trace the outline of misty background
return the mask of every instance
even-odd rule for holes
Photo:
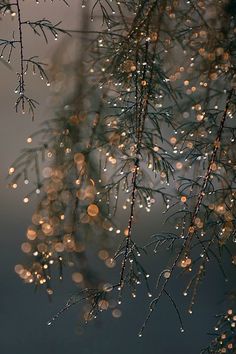
[[[8,189],[6,178],[8,169],[12,162],[19,154],[20,150],[26,146],[26,138],[39,127],[44,120],[53,117],[53,113],[50,109],[50,90],[39,78],[28,75],[27,84],[32,97],[36,98],[40,103],[33,123],[28,115],[16,114],[14,107],[15,97],[17,53],[12,58],[12,71],[0,63],[1,120],[0,139],[0,238],[1,242],[0,253],[0,319],[1,323],[0,338],[0,354],[131,354],[172,354],[176,353],[187,354],[196,354],[211,340],[207,333],[211,331],[215,321],[214,315],[222,311],[225,283],[221,274],[210,270],[198,294],[198,299],[191,316],[187,314],[187,306],[189,299],[182,295],[183,288],[178,283],[184,284],[181,279],[177,279],[172,287],[171,291],[181,311],[185,327],[185,333],[181,335],[176,314],[168,300],[163,298],[159,304],[142,338],[138,338],[137,334],[146,314],[148,302],[146,293],[140,289],[135,300],[127,297],[122,306],[122,318],[113,319],[110,312],[102,314],[99,320],[89,324],[81,334],[78,329],[80,312],[78,307],[74,306],[55,322],[53,326],[47,326],[47,320],[64,305],[68,298],[76,290],[70,278],[57,285],[51,304],[44,290],[35,291],[33,286],[24,284],[14,271],[15,264],[24,262],[25,256],[20,249],[20,245],[25,239],[25,233],[37,200],[36,195],[34,201],[26,205],[22,203],[25,191],[23,186],[14,191]],[[33,2],[25,1],[22,10],[24,18],[39,19],[46,17],[55,22],[62,19],[62,27],[68,29],[77,29],[82,10],[79,1],[71,0],[69,9],[62,2],[43,2],[37,5]],[[60,36],[57,42],[52,39],[47,46],[41,38],[35,38],[32,31],[27,31],[24,40],[26,55],[37,55],[46,60],[52,56],[60,41]],[[137,237],[141,239],[161,230],[163,217],[157,208],[153,208],[152,213],[140,216],[136,232]],[[11,38],[13,22],[9,15],[0,21],[0,38]],[[156,276],[165,263],[164,254],[151,257],[148,267]]]

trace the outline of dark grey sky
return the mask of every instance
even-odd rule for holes
[[[24,147],[26,137],[47,117],[47,106],[49,93],[39,79],[34,78],[30,87],[34,96],[43,102],[33,123],[29,118],[14,114],[14,91],[16,80],[15,73],[0,65],[1,118],[0,141],[0,193],[0,223],[1,227],[0,238],[1,242],[0,253],[0,282],[1,286],[0,299],[0,318],[1,322],[0,339],[0,354],[131,354],[159,354],[166,353],[197,354],[207,341],[206,332],[210,330],[214,323],[213,315],[221,310],[218,300],[222,298],[224,283],[220,274],[210,273],[200,291],[198,302],[191,317],[183,315],[187,329],[184,335],[180,333],[176,315],[168,301],[162,300],[150,323],[143,338],[139,340],[137,333],[144,318],[147,302],[146,295],[140,291],[136,301],[127,301],[122,308],[123,316],[118,320],[112,319],[110,314],[101,315],[101,321],[96,324],[89,325],[83,335],[79,336],[76,332],[79,309],[74,307],[49,328],[46,324],[51,315],[55,313],[65,302],[74,290],[70,281],[65,281],[57,287],[53,302],[49,303],[45,293],[41,292],[34,293],[33,286],[24,285],[14,272],[14,265],[23,261],[23,256],[20,250],[20,246],[25,237],[25,231],[30,221],[33,208],[32,204],[26,206],[21,202],[25,191],[20,188],[18,192],[7,191],[5,178],[8,167],[18,154],[20,149]],[[43,18],[46,12],[50,18],[64,20],[66,28],[75,28],[78,0],[71,1],[72,9],[68,9],[60,3],[53,5],[49,2],[38,6],[27,3],[23,10],[27,17]],[[161,215],[157,217],[158,211],[153,211],[153,214],[142,222],[138,232],[139,237],[148,236],[161,227]],[[37,42],[27,33],[26,44],[28,52],[36,55],[49,56],[55,46],[45,47],[42,40]],[[1,37],[10,36],[11,22],[4,19],[0,24]],[[183,312],[187,300],[181,295],[180,289],[175,288],[175,297]],[[149,265],[153,272],[158,271],[162,258],[157,257],[152,259]]]

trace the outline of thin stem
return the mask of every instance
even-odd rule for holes
[[[204,195],[204,191],[206,190],[212,171],[212,165],[216,159],[216,155],[220,146],[224,125],[226,120],[229,107],[234,91],[232,88],[229,93],[227,98],[225,107],[221,121],[220,126],[218,130],[215,142],[214,147],[203,182],[201,188],[194,210],[191,220],[190,226],[193,226],[199,211]],[[174,270],[175,269],[184,250],[189,249],[193,235],[189,230],[184,240],[183,244],[174,261],[170,269],[170,276],[165,279],[159,292],[157,296],[152,301],[149,306],[149,311],[141,328],[139,335],[141,336],[152,314],[154,308],[157,304],[165,291],[166,287],[170,280]]]
[[[214,144],[214,146],[208,166],[203,181],[195,206],[192,216],[189,229],[187,234],[186,237],[188,240],[187,245],[187,250],[188,250],[191,243],[191,241],[194,235],[194,232],[190,232],[192,227],[195,232],[195,222],[199,212],[203,199],[205,195],[205,191],[208,185],[212,172],[213,164],[215,163],[216,159],[217,153],[220,147],[222,135],[229,108],[229,107],[234,90],[232,89],[231,89],[228,95],[226,102],[225,108],[223,114]]]
[[[20,77],[19,82],[20,96],[22,96],[21,105],[22,103],[22,112],[24,112],[25,101],[24,96],[25,92],[24,75],[24,61],[23,42],[22,24],[21,15],[21,11],[20,7],[19,0],[16,0],[17,13],[18,23],[19,36],[20,50]]]
[[[148,89],[145,95],[144,93],[145,89],[141,85],[140,102],[140,107],[138,107],[138,83],[137,76],[135,81],[136,89],[136,116],[135,120],[136,126],[136,136],[137,142],[136,151],[135,155],[136,155],[131,184],[132,184],[131,201],[130,214],[128,224],[128,233],[126,243],[125,251],[121,269],[120,280],[119,284],[123,287],[124,275],[125,271],[130,247],[131,236],[133,224],[137,185],[137,180],[140,162],[140,155],[144,130],[145,122],[147,116],[148,110],[148,100],[151,93],[151,85],[153,74],[153,68],[152,66],[151,75],[148,84]],[[145,56],[144,61],[147,62],[147,58],[149,49],[149,42],[147,41],[145,45]],[[163,12],[163,8],[159,13],[158,20],[158,34],[160,30],[161,21],[161,17]],[[155,2],[148,11],[148,18],[157,5],[157,2]],[[143,71],[142,80],[143,81],[145,80],[147,67],[145,66]],[[157,47],[157,41],[154,46],[153,53],[153,60],[154,60]],[[146,35],[148,38],[149,32],[149,20],[147,23],[146,30]],[[137,64],[137,58],[138,52],[136,52],[136,66]],[[134,21],[139,17],[137,15]],[[127,36],[130,37],[131,33]]]

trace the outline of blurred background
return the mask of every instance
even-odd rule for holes
[[[162,354],[187,353],[196,354],[211,340],[207,334],[212,328],[215,322],[214,315],[221,312],[224,307],[223,299],[226,285],[220,272],[209,271],[208,275],[200,289],[197,303],[191,316],[187,314],[188,299],[182,295],[183,287],[177,285],[183,280],[177,279],[172,286],[171,291],[183,315],[185,334],[180,333],[176,314],[167,299],[163,298],[154,314],[142,339],[137,336],[146,312],[148,303],[147,295],[141,289],[135,300],[127,299],[121,308],[122,316],[118,319],[113,319],[110,313],[102,314],[99,320],[88,325],[83,331],[79,330],[79,308],[75,306],[68,311],[51,326],[47,326],[47,322],[53,314],[61,308],[75,289],[70,279],[66,277],[62,283],[58,283],[51,304],[43,291],[34,292],[34,287],[23,283],[14,272],[14,265],[21,262],[24,256],[21,252],[20,246],[25,237],[25,232],[30,221],[34,206],[37,202],[37,197],[29,204],[23,204],[24,188],[13,191],[7,188],[6,174],[11,163],[18,155],[21,149],[25,147],[27,137],[46,119],[53,117],[53,112],[50,108],[50,90],[38,77],[27,77],[27,88],[40,103],[33,123],[28,115],[17,114],[14,110],[17,60],[13,57],[11,70],[0,63],[1,120],[0,139],[0,211],[1,238],[0,257],[0,282],[1,286],[0,301],[0,318],[1,322],[0,341],[0,354],[76,354],[121,354],[135,353]],[[69,8],[62,2],[43,2],[37,5],[33,2],[25,1],[22,10],[24,18],[37,19],[47,16],[53,22],[61,20],[65,29],[78,29],[82,10],[79,1],[71,0]],[[36,39],[30,31],[25,33],[24,43],[26,55],[38,55],[47,61],[53,54],[60,42],[52,40],[46,46],[42,38]],[[156,206],[150,215],[140,216],[136,234],[140,240],[163,228],[162,222],[163,217]],[[13,24],[9,15],[0,20],[0,38],[11,38]],[[147,266],[157,276],[162,265],[166,263],[165,256],[160,254],[149,259]]]

